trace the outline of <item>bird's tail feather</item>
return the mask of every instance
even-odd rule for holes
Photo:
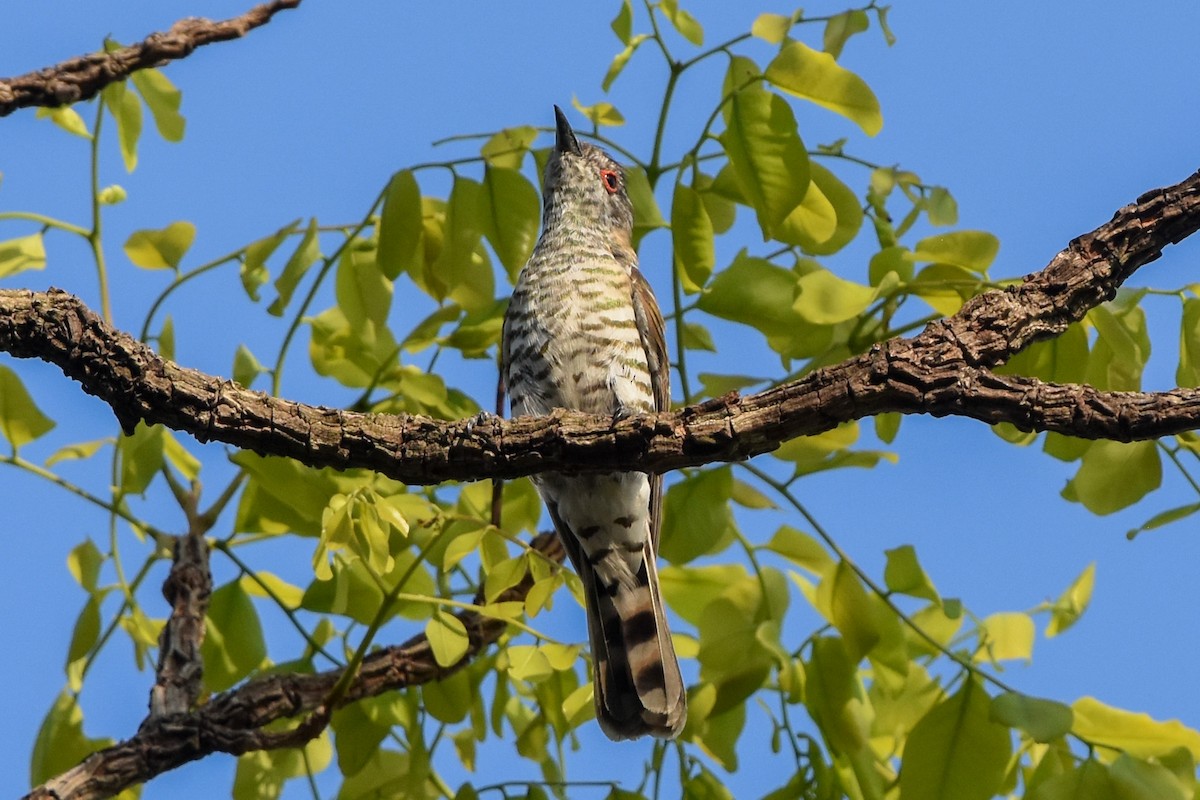
[[[586,560],[581,572],[589,599],[588,620],[595,670],[595,700],[598,721],[606,734],[613,739],[632,738],[646,734],[661,738],[672,738],[678,735],[686,720],[686,693],[664,614],[653,551],[647,546],[641,569],[626,580],[605,581],[602,575],[609,570],[596,571]]]

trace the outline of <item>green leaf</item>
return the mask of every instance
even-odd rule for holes
[[[631,0],[623,0],[621,7],[617,15],[610,24],[612,30],[622,44],[628,44],[632,33],[632,25],[633,13]]]
[[[1039,378],[1046,381],[1062,383],[1085,383],[1089,352],[1088,333],[1082,324],[1072,324],[1061,334],[1051,339],[1035,343],[1019,352],[997,370],[1001,373]]]
[[[981,622],[979,632],[981,648],[993,662],[1008,660],[1031,660],[1035,636],[1034,620],[1027,614],[1018,612],[1002,612],[990,615]]]
[[[755,210],[765,239],[774,237],[776,228],[804,201],[810,178],[808,155],[800,138],[791,108],[780,96],[756,88],[749,88],[738,92],[731,97],[725,108],[726,130],[718,137],[732,165],[741,193]],[[737,75],[736,70],[747,68],[737,59],[732,60],[729,75]]]
[[[485,171],[483,186],[484,232],[511,280],[515,282],[517,274],[531,253],[538,235],[541,205],[535,187],[518,170],[488,166]]]
[[[477,687],[473,685],[467,670],[459,670],[446,677],[422,684],[421,690],[424,709],[436,720],[451,724],[463,721],[471,709],[477,698]]]
[[[201,468],[201,462],[186,449],[175,437],[171,432],[164,430],[163,451],[166,460],[189,482],[195,481],[199,476]]]
[[[528,570],[529,558],[526,553],[516,557],[502,560],[487,569],[484,584],[484,596],[488,602],[495,602],[502,593],[520,582]]]
[[[774,658],[771,649],[758,637],[763,623],[762,591],[751,583],[738,587],[727,587],[726,592],[709,603],[698,626],[699,642],[697,657],[701,667],[701,678],[712,683],[717,692],[707,713],[717,715],[744,705],[745,700],[764,685],[768,678]],[[778,629],[777,620],[773,626]]]
[[[269,278],[269,273],[266,267],[266,261],[285,239],[297,229],[300,221],[298,219],[279,229],[276,233],[253,242],[245,248],[240,271],[240,278],[244,289],[251,300],[257,302],[259,298],[258,290]]]
[[[101,100],[109,111],[117,126],[118,139],[123,160],[127,172],[133,172],[137,165],[137,145],[142,131],[142,113],[141,104],[134,92],[129,90],[123,81],[108,84],[101,92]]]
[[[263,570],[257,570],[252,578],[249,574],[243,575],[240,581],[241,588],[250,596],[269,599],[280,604],[286,609],[293,610],[300,608],[304,592],[299,587],[285,581],[273,573]]]
[[[794,273],[763,259],[750,257],[740,253],[729,267],[719,272],[706,292],[699,297],[698,305],[703,311],[720,318],[749,325],[769,336],[789,336],[802,320],[792,308],[799,277]]]
[[[95,592],[100,568],[106,558],[89,538],[71,550],[67,560],[68,569],[80,586],[90,593]]]
[[[243,344],[239,344],[235,354],[233,365],[233,380],[245,388],[250,388],[257,376],[267,371],[248,348]]]
[[[274,283],[278,295],[267,309],[269,314],[277,317],[282,315],[300,281],[309,269],[321,256],[318,234],[318,226],[315,216],[311,221],[299,244],[286,264],[283,271]]]
[[[376,579],[369,575],[362,561],[357,559],[351,562],[336,557],[332,580],[316,580],[305,589],[301,605],[304,610],[343,615],[365,625],[374,619],[383,599],[383,593]]]
[[[46,459],[45,463],[47,467],[51,466],[62,461],[73,460],[83,460],[91,457],[105,445],[112,444],[114,440],[110,438],[103,439],[63,446]]]
[[[252,752],[238,758],[232,791],[233,800],[276,800],[281,794],[285,783],[290,779],[319,773],[328,767],[332,758],[332,750],[327,731],[320,734],[300,748]]]
[[[818,163],[810,162],[810,183],[803,202],[787,217],[777,232],[777,238],[786,243],[800,245],[808,254],[827,255],[837,252],[858,235],[864,216],[860,202],[856,194],[830,171]]]
[[[275,457],[264,457],[243,449],[229,458],[247,473],[248,479],[239,504],[233,530],[241,532],[281,533],[291,531],[303,536],[319,537],[322,514],[331,496],[348,489],[345,476],[328,469],[320,470],[304,466],[291,459]]]
[[[721,234],[727,232],[733,225],[736,220],[736,203],[715,187],[715,179],[702,173],[697,173],[694,188],[701,192],[701,198],[712,225],[715,234]],[[723,169],[728,170],[728,165]]]
[[[524,157],[538,136],[538,130],[530,125],[502,129],[492,136],[480,149],[487,165],[491,167],[517,170],[521,168]]]
[[[1086,610],[1091,600],[1095,579],[1095,561],[1087,566],[1057,600],[1052,607],[1051,618],[1046,627],[1045,635],[1049,638],[1064,632],[1077,622]]]
[[[651,36],[645,34],[640,34],[631,38],[624,49],[614,57],[604,78],[601,85],[604,92],[608,92],[612,85],[623,70],[639,46]]]
[[[1135,391],[1140,389],[1142,372],[1150,355],[1151,345],[1144,310],[1137,304],[1145,290],[1132,291],[1120,290],[1117,300],[1090,310],[1086,318],[1096,329],[1098,333],[1087,368],[1087,382],[1098,388],[1119,391]]]
[[[1160,757],[1179,747],[1187,748],[1195,757],[1200,757],[1200,733],[1176,720],[1161,722],[1154,720],[1147,714],[1126,711],[1109,706],[1094,698],[1085,696],[1075,701],[1072,707],[1074,714],[1073,734],[1096,745],[1122,750],[1131,755],[1142,758]]]
[[[239,581],[235,580],[215,590],[211,595],[206,623],[205,637],[201,645],[204,668],[203,676],[205,688],[213,692],[224,691],[263,665],[267,652],[257,612],[252,602]]]
[[[855,664],[871,651],[880,640],[881,634],[875,622],[866,591],[858,577],[848,563],[841,559],[831,575],[826,575],[818,588],[819,596],[827,592],[830,620],[842,635],[845,643],[848,658]]]
[[[738,704],[719,713],[705,716],[696,734],[696,742],[702,750],[726,771],[732,772],[738,769],[737,746],[738,740],[745,727],[746,715],[746,704]],[[733,796],[712,771],[702,768],[690,777],[682,784],[683,797],[699,800],[733,800]]]
[[[185,221],[176,221],[159,230],[139,230],[130,235],[124,245],[124,251],[132,263],[140,267],[150,269],[177,269],[181,260],[191,246],[197,232],[193,223]]]
[[[929,577],[919,563],[915,550],[912,545],[904,545],[886,551],[887,561],[884,574],[885,582],[889,591],[929,600],[940,604],[940,598]]]
[[[678,0],[660,0],[659,8],[680,34],[695,46],[702,46],[704,39],[703,28],[691,14],[678,6]]]
[[[112,739],[91,739],[83,733],[83,714],[72,694],[65,689],[58,696],[44,719],[36,737],[30,763],[30,782],[34,785],[39,785],[75,766],[84,758],[97,750],[112,744]]]
[[[185,119],[179,112],[181,101],[181,93],[167,77],[157,69],[149,68],[135,71],[131,75],[132,82],[151,113],[160,136],[166,141],[177,142],[183,139],[185,127]]]
[[[88,654],[99,638],[101,623],[99,601],[95,595],[89,597],[76,621],[69,647],[65,668],[68,679],[68,685],[73,693],[82,690],[83,668],[87,661]]]
[[[671,212],[674,261],[685,292],[692,294],[700,291],[707,282],[715,266],[714,234],[713,227],[699,192],[681,183],[676,183]]]
[[[823,39],[823,50],[834,58],[839,58],[847,40],[852,36],[867,30],[869,26],[869,19],[866,12],[861,9],[853,9],[832,16],[826,23]]]
[[[839,562],[830,555],[825,547],[813,537],[788,525],[782,525],[762,547],[780,555],[812,573],[822,577],[832,575]]]
[[[624,168],[627,193],[633,206],[634,224],[632,242],[635,249],[643,237],[651,231],[668,226],[658,206],[644,169],[634,166]]]
[[[166,315],[160,333],[154,338],[157,342],[157,348],[160,355],[167,359],[172,360],[175,358],[175,333],[172,315]]]
[[[1177,385],[1182,388],[1200,387],[1200,298],[1190,297],[1183,300],[1182,305],[1179,363],[1176,373]],[[0,274],[4,274],[2,254],[0,256]],[[0,254],[4,247],[0,244]]]
[[[990,712],[992,720],[1006,726],[1023,730],[1033,739],[1038,742],[1047,743],[1066,735],[1071,731],[1074,716],[1071,708],[1059,702],[1041,699],[1018,693],[1006,692],[992,699]]]
[[[314,570],[319,580],[328,580],[332,575],[328,557],[336,551],[364,560],[373,574],[385,573],[395,566],[390,550],[390,532],[384,524],[375,508],[376,494],[370,488],[358,488],[347,494],[334,494],[321,515],[321,536],[313,557]]]
[[[1113,784],[1122,800],[1193,800],[1195,796],[1195,782],[1194,771],[1183,780],[1162,764],[1135,758],[1126,753],[1121,753],[1113,763],[1110,770]]]
[[[778,509],[778,505],[767,496],[752,485],[740,480],[734,479],[731,499],[737,504],[745,508],[756,510]]]
[[[402,273],[413,274],[421,269],[424,258],[423,225],[423,210],[419,187],[412,172],[408,170],[401,170],[393,175],[386,190],[378,231],[378,263],[385,276],[394,281]]]
[[[43,234],[39,232],[30,235],[0,242],[0,278],[14,275],[27,270],[39,270],[44,269],[46,262]]]
[[[895,44],[896,38],[889,26],[887,19],[887,15],[890,10],[890,6],[876,6],[875,9],[880,27],[884,35],[886,43],[890,46]]]
[[[660,556],[675,564],[684,564],[702,555],[715,553],[727,545],[735,524],[729,502],[732,491],[733,478],[729,466],[706,469],[671,486],[666,493],[660,544]]]
[[[365,709],[366,702],[351,703],[334,712],[330,723],[335,736],[334,740],[337,757],[338,768],[344,776],[357,775],[374,757],[383,741],[391,730],[391,725],[385,724],[372,718]]]
[[[958,211],[957,202],[947,189],[943,187],[932,187],[923,204],[930,224],[937,226],[948,226],[958,224]]]
[[[855,753],[864,748],[870,734],[869,712],[865,706],[855,664],[847,654],[844,641],[840,637],[822,636],[814,639],[810,659],[805,664],[806,685],[805,702],[811,716],[832,748],[843,753]]]
[[[494,278],[492,269],[480,244],[483,231],[480,227],[484,197],[483,189],[480,183],[465,177],[456,177],[446,206],[445,237],[441,251],[432,269],[446,288],[448,296],[468,311],[481,310],[491,305],[494,298]]]
[[[392,283],[379,269],[376,259],[377,250],[367,241],[355,239],[343,252],[339,260],[335,283],[335,295],[338,305],[351,327],[358,332],[368,327],[375,335],[387,340],[390,345],[394,343],[390,333],[385,334],[393,293]]]
[[[163,466],[164,450],[163,428],[157,425],[149,426],[140,421],[132,435],[121,437],[118,441],[118,448],[121,455],[121,489],[124,493],[135,494],[142,494]]]
[[[55,108],[38,107],[34,116],[38,119],[49,118],[55,125],[72,134],[88,140],[92,138],[90,131],[80,115],[70,106],[62,106]]]
[[[882,441],[887,444],[893,443],[898,433],[903,415],[897,412],[882,414],[874,416],[874,425],[876,436]]]
[[[625,120],[622,114],[610,103],[602,101],[590,106],[583,105],[576,96],[572,96],[572,106],[585,116],[596,126],[606,126],[610,127],[623,125]]]
[[[877,134],[882,126],[882,117],[878,101],[871,89],[859,76],[837,64],[832,55],[812,49],[798,40],[786,43],[764,73],[767,80],[784,91],[810,101],[844,116],[856,123],[870,136]]]
[[[837,210],[812,178],[815,165],[810,163],[810,180],[803,200],[788,215],[774,233],[775,239],[790,244],[796,244],[806,248],[817,245],[831,238],[837,227]]]
[[[691,350],[700,350],[708,352],[716,352],[716,346],[711,334],[707,328],[697,323],[684,322],[682,330],[683,343],[685,348]],[[705,373],[701,373],[701,382]]]
[[[497,668],[508,673],[511,678],[518,680],[537,682],[547,678],[555,672],[546,655],[540,648],[530,645],[510,645],[502,651],[497,663]]]
[[[915,261],[923,261],[956,265],[980,274],[985,273],[997,255],[999,248],[999,241],[994,235],[984,231],[967,230],[935,235],[918,241],[909,258]]]
[[[818,269],[800,277],[798,283],[798,294],[793,305],[794,310],[803,318],[813,323],[827,325],[834,324],[858,317],[877,299],[884,287],[869,287],[845,280],[825,269]]]
[[[1162,471],[1160,456],[1155,441],[1126,443],[1111,441],[1096,441],[1082,457],[1080,468],[1060,494],[1069,501],[1082,503],[1088,510],[1097,515],[1109,514],[1133,504],[1161,485]]]
[[[752,35],[774,45],[778,45],[783,43],[796,20],[795,15],[787,16],[771,13],[761,13],[752,24],[751,29]]]
[[[1139,527],[1128,531],[1125,536],[1131,540],[1141,533],[1146,531],[1155,529],[1191,516],[1200,510],[1200,503],[1192,503],[1170,509],[1157,513]]]
[[[664,566],[660,570],[660,582],[664,596],[672,609],[683,619],[693,625],[699,625],[709,604],[720,594],[730,586],[752,580],[744,567],[740,564],[697,567]]]
[[[353,325],[341,307],[333,307],[310,319],[312,336],[309,353],[313,366],[319,374],[333,377],[345,386],[361,388],[382,383],[394,389],[406,370],[411,370],[423,376],[424,372],[413,366],[398,367],[396,357],[399,349],[390,330],[362,317]],[[377,299],[390,301],[391,286]],[[411,401],[411,397],[398,396],[398,401]],[[381,281],[387,280],[376,271],[374,276]]]
[[[440,667],[450,667],[457,663],[468,651],[469,639],[465,626],[458,618],[444,609],[437,608],[425,628],[425,633],[436,661]]]
[[[1009,729],[990,720],[990,700],[976,678],[972,676],[965,680],[959,692],[944,700],[928,712],[912,730],[905,745],[899,780],[901,796],[908,800],[986,800],[999,792],[1005,776],[1011,751]]]
[[[6,366],[0,365],[0,433],[10,444],[14,452],[24,445],[44,435],[55,427],[55,422],[43,414],[38,408],[15,372]]]

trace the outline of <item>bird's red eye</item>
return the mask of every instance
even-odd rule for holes
[[[606,189],[609,193],[616,193],[619,188],[619,177],[617,171],[606,169],[602,169],[600,173],[603,182]]]

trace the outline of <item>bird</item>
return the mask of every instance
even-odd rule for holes
[[[559,408],[621,418],[670,408],[669,367],[663,317],[632,245],[633,210],[622,166],[600,147],[579,141],[562,110],[555,105],[556,137],[544,171],[542,231],[529,259],[518,275],[503,324],[501,364],[513,416],[541,416]],[[634,471],[572,474],[545,471],[532,479],[583,587],[592,655],[596,717],[603,732],[614,741],[646,735],[667,739],[678,737],[686,721],[686,692],[665,616],[656,563],[662,506],[662,476]]]

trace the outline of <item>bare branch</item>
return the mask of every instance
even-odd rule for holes
[[[156,670],[156,681],[150,695],[150,718],[158,718],[190,711],[200,694],[203,669],[201,647],[205,634],[205,620],[212,588],[212,579],[209,563],[209,548],[204,535],[212,525],[197,511],[200,489],[199,483],[193,483],[191,490],[185,492],[170,476],[170,471],[163,470],[189,522],[187,534],[175,538],[172,568],[163,586],[163,595],[171,606],[171,613],[159,637],[159,655]]]
[[[360,414],[273,398],[164,360],[145,345],[109,326],[77,299],[63,292],[0,291],[0,348],[18,357],[36,357],[57,364],[86,390],[108,402],[128,432],[141,419],[264,454],[287,456],[312,466],[364,467],[411,484],[527,475],[549,469],[645,469],[660,472],[717,461],[742,459],[772,450],[787,439],[819,433],[844,422],[886,412],[958,415],[1087,438],[1148,439],[1200,427],[1196,391],[1179,389],[1169,393],[1108,393],[1081,386],[1058,387],[996,376],[988,371],[1032,342],[1056,335],[1107,298],[1138,268],[1160,257],[1162,249],[1200,229],[1200,175],[1199,171],[1175,186],[1145,194],[1095,231],[1075,240],[1043,269],[1016,286],[974,297],[955,316],[933,323],[916,337],[879,342],[869,352],[784,385],[745,398],[734,394],[675,412],[614,420],[561,410],[542,418],[445,422],[419,416]]]
[[[277,11],[298,7],[300,0],[273,0],[234,18],[216,22],[201,18],[188,18],[178,21],[166,32],[150,34],[143,42],[106,53],[95,53],[70,59],[59,64],[17,77],[0,80],[0,118],[18,109],[33,106],[56,107],[90,99],[106,86],[124,79],[137,70],[161,65],[168,61],[185,58],[200,46],[241,37],[251,30],[268,22]]]
[[[25,800],[94,800],[112,795],[189,762],[217,752],[236,754],[282,746],[298,746],[321,733],[322,726],[312,725],[300,733],[264,730],[269,723],[318,710],[342,675],[341,669],[314,674],[277,674],[258,679],[217,696],[193,712],[147,718],[134,737],[94,753],[72,769],[28,793]],[[438,666],[425,635],[417,635],[405,643],[370,653],[365,657],[359,674],[337,705],[342,706],[390,691],[442,679],[468,664],[505,631],[506,622],[471,611],[455,613],[468,632],[469,647],[458,663],[449,667]],[[565,555],[555,534],[543,533],[531,540],[530,547],[559,564]],[[521,583],[501,594],[496,602],[523,600],[533,583],[528,573]]]
[[[202,533],[190,532],[176,540],[173,568],[163,586],[163,593],[172,607],[171,614],[159,637],[159,657],[156,669],[156,682],[150,694],[150,714],[153,719],[189,711],[200,694],[203,665],[200,650],[205,632],[205,621],[212,584],[208,563],[208,548]]]

